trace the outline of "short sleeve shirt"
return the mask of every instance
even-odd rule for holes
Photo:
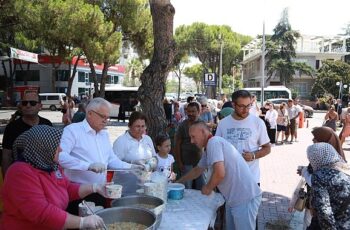
[[[4,132],[2,144],[4,149],[7,149],[12,150],[14,141],[16,140],[16,138],[24,132],[28,130],[33,126],[29,125],[22,120],[22,118],[18,118],[18,119],[12,122],[7,125]],[[52,124],[49,120],[39,116],[39,124],[42,125],[47,125],[52,126]]]

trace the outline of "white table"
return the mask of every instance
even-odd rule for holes
[[[185,189],[184,198],[181,200],[172,200],[168,199],[168,202],[164,211],[163,211],[161,223],[158,229],[161,230],[170,230],[174,229],[189,230],[207,230],[209,226],[213,226],[215,222],[217,209],[225,203],[224,199],[222,195],[218,193],[212,193],[210,196],[202,195],[200,190]]]

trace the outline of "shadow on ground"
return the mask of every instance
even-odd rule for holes
[[[303,212],[298,212],[288,213],[288,207],[290,200],[288,197],[278,194],[267,192],[263,192],[263,196],[259,211],[258,220],[258,229],[261,230],[263,229],[272,230],[297,229],[296,230],[302,229],[303,223]]]

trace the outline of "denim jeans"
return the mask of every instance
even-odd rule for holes
[[[205,185],[205,183],[203,175],[202,175],[197,178],[198,179],[187,181],[184,184],[186,189],[192,189],[192,188],[197,190],[201,190],[203,185]],[[182,171],[182,175],[186,175],[189,172],[195,167],[191,165],[184,165],[184,170]]]
[[[229,230],[242,230],[240,229],[249,230],[255,230],[256,228],[256,220],[258,213],[258,212],[262,197],[262,195],[258,195],[260,196],[257,196],[251,200],[245,203],[240,204],[233,207],[229,207],[226,203],[226,229]]]

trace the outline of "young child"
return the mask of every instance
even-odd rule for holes
[[[160,135],[156,137],[156,141],[155,141],[158,152],[156,156],[158,160],[157,171],[163,173],[167,176],[169,180],[173,180],[176,178],[176,174],[174,172],[173,174],[173,170],[172,166],[174,162],[174,157],[170,154],[169,153],[171,149],[171,144],[170,137],[167,135]]]

